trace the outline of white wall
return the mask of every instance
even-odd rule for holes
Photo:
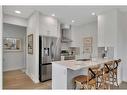
[[[5,23],[17,25],[21,26],[25,26],[26,28],[27,24],[27,19],[23,18],[10,15],[6,14],[4,14],[3,17],[3,22]]]
[[[2,28],[2,19],[3,21],[2,16],[2,6],[0,6],[0,91],[2,88],[2,58],[3,60],[2,55],[2,31],[3,33]]]
[[[5,38],[7,37],[12,38],[16,38],[21,39],[21,47],[22,45],[21,49],[22,47],[21,51],[14,52],[13,50],[13,52],[9,52],[5,51],[3,53],[3,71],[7,71],[12,70],[21,69],[25,68],[25,56],[26,58],[25,53],[25,44],[26,40],[25,42],[26,32],[26,27],[19,26],[15,25],[9,24],[4,23],[3,26],[3,37]]]
[[[127,76],[126,72],[127,66],[127,41],[126,43],[127,39],[127,13],[122,12],[118,12],[118,33],[117,37],[118,37],[117,41],[117,45],[118,49],[117,47],[118,53],[118,57],[122,59],[121,66],[121,75],[120,78],[121,76],[123,81],[127,81]]]
[[[27,75],[36,83],[40,82],[39,81],[39,14],[40,13],[36,12],[32,14],[28,20],[27,35],[28,37],[29,34],[33,34],[33,54],[28,54],[27,52],[29,51],[27,50],[26,54],[27,54],[26,71]]]
[[[93,37],[93,56],[97,56],[97,22],[91,22],[91,23],[79,26],[72,26],[72,34],[71,32],[72,36],[72,38],[71,36],[73,43],[72,41],[71,46],[78,47],[80,47],[80,57],[84,57],[85,58],[86,57],[87,58],[91,55],[87,54],[83,54],[83,38],[86,37]]]

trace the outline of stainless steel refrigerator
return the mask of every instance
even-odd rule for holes
[[[52,79],[52,61],[59,61],[61,57],[60,56],[61,46],[61,42],[60,38],[53,37],[43,36],[39,36],[39,78],[40,82],[42,82]]]

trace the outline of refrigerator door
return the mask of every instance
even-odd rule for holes
[[[60,60],[60,39],[58,38],[52,38],[51,44],[50,45],[51,53],[51,57],[52,61],[56,61]]]
[[[43,53],[42,51],[43,55],[42,58],[43,56],[42,60],[42,64],[49,63],[51,63],[51,48],[50,50],[51,39],[52,38],[48,37],[43,36],[43,47],[42,45]]]
[[[60,61],[61,57],[60,55],[61,49],[61,40],[62,39],[58,38],[55,40],[53,53],[54,53],[54,61]]]
[[[53,61],[57,61],[60,60],[60,53],[61,43],[60,45],[61,41],[60,38],[52,37],[43,37],[43,49],[45,49],[43,56],[43,63],[47,63],[46,62],[48,63]],[[46,51],[46,55],[45,53]]]
[[[46,63],[48,64],[41,64],[41,68],[40,73],[41,71],[41,76],[39,77],[41,77],[40,81],[43,82],[49,80],[53,79],[52,78],[52,64],[50,63]]]

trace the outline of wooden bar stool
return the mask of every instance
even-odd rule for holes
[[[80,89],[84,89],[84,83],[88,82],[87,81],[87,76],[85,75],[81,75],[74,77],[73,81],[74,79],[74,89],[76,89],[79,84],[80,88]]]
[[[95,73],[96,86],[96,88],[97,90],[101,81],[102,71],[100,68],[100,65],[98,65],[90,68],[89,67],[89,71],[91,71],[94,75]],[[90,73],[90,75],[91,75],[91,74]]]
[[[114,88],[115,84],[118,88],[119,87],[118,82],[117,75],[118,65],[121,61],[121,59],[117,59],[119,60],[115,60],[114,63],[113,70],[112,70],[110,78],[113,80],[111,81],[113,85]]]
[[[102,74],[101,78],[101,82],[100,83],[99,88],[106,89],[110,89],[110,73],[113,69],[113,67],[114,61],[110,61],[110,62],[105,63],[103,68],[102,69],[103,74]]]
[[[91,67],[88,69],[88,73],[87,82],[88,83],[84,84],[84,88],[89,89],[96,89],[97,87],[97,74],[99,70],[99,65]]]
[[[119,64],[121,61],[121,59],[117,60],[115,60],[105,64],[105,68],[104,72],[107,72],[103,75],[105,76],[106,73],[107,75],[109,86],[110,87],[112,83],[112,87],[114,87],[116,82],[116,86],[119,87],[117,77],[118,62]],[[107,70],[106,71],[106,69],[107,69]]]
[[[80,84],[80,89],[96,89],[97,82],[96,79],[96,74],[99,68],[99,65],[95,66],[94,66],[90,68],[88,68],[88,75],[81,75],[74,77],[73,81],[74,79],[74,89],[76,89],[78,84],[79,86]]]

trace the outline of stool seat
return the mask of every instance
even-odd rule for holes
[[[90,77],[87,77],[87,80],[90,80],[88,83],[89,85],[96,84],[96,80],[95,79],[91,79]],[[91,80],[90,79],[91,79]]]
[[[87,85],[88,82],[88,85],[92,85],[95,86],[96,82],[96,80],[92,79],[91,78],[91,77],[84,75],[78,75],[80,76],[76,76],[74,79],[75,82],[81,85],[82,88],[80,89],[84,88],[88,88]],[[88,81],[89,79],[89,83]],[[91,80],[90,81],[90,79],[91,79]]]
[[[79,82],[82,84],[86,82],[87,82],[87,76],[85,75],[80,75],[75,77],[74,76],[74,81]]]

